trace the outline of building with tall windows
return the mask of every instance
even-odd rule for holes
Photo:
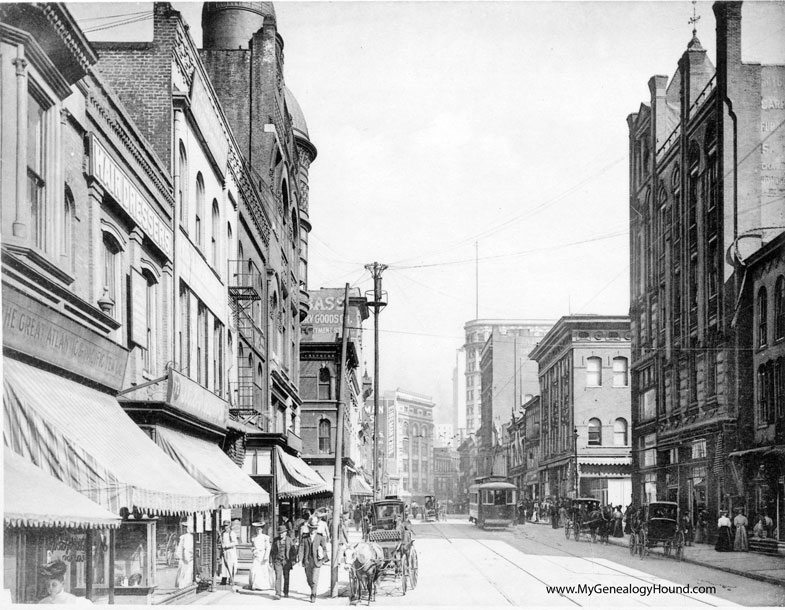
[[[744,262],[776,238],[785,224],[783,151],[782,103],[785,66],[743,62],[742,53],[743,3],[719,1],[712,6],[716,19],[716,60],[712,63],[695,32],[681,56],[673,77],[654,75],[649,80],[650,100],[628,117],[630,156],[630,214],[632,366],[634,501],[675,500],[695,524],[701,511],[714,516],[721,509],[746,508],[748,515],[758,506],[746,496],[738,460],[728,456],[746,450],[751,434],[740,434],[739,422],[754,410],[756,382],[752,352],[763,346],[752,346],[755,329],[746,318],[754,309],[741,307],[743,292],[749,291],[752,278]],[[709,519],[710,540],[714,537],[716,520]]]
[[[540,435],[539,475],[541,493],[546,497],[594,497],[605,503],[625,506],[629,503],[631,490],[630,421],[630,324],[628,316],[586,315],[574,315],[562,317],[529,355],[539,365],[540,397],[539,401]]]
[[[515,342],[520,349],[518,368],[521,380],[531,391],[523,392],[521,396],[536,394],[536,366],[528,360],[527,354],[554,324],[552,320],[477,319],[466,322],[464,327],[465,341],[460,362],[465,374],[465,435],[478,433],[482,423],[482,393],[481,362],[483,349],[495,330],[501,335],[518,337]],[[509,407],[503,415],[505,420],[509,414]],[[502,415],[499,409],[494,415]]]

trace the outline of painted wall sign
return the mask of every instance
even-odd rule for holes
[[[226,428],[228,408],[228,403],[199,384],[186,376],[174,370],[169,371],[169,385],[167,402],[172,406],[184,412],[192,415],[205,422]]]
[[[123,386],[125,370],[128,354],[127,350],[104,337],[84,327],[55,310],[9,287],[4,287],[2,292],[3,346],[17,351],[99,383],[109,388],[117,390]]]
[[[308,314],[301,324],[303,335],[302,340],[313,342],[329,342],[334,341],[341,336],[343,317],[344,288],[313,290],[309,291],[310,297],[310,309]],[[349,337],[354,340],[360,341],[362,320],[360,308],[356,306],[350,306],[348,315]]]
[[[152,206],[132,182],[116,161],[112,158],[104,147],[92,134],[91,137],[90,172],[125,210],[164,254],[168,259],[172,259],[172,232],[168,225],[159,217]]]
[[[761,140],[760,153],[761,207],[761,226],[781,226],[785,221],[785,206],[781,205],[785,191],[785,131],[781,128],[785,119],[785,70],[780,66],[761,66],[761,123],[760,136]]]

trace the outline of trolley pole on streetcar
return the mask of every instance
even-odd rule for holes
[[[375,262],[364,267],[371,273],[374,283],[374,290],[366,292],[366,297],[372,294],[366,305],[373,310],[374,316],[374,413],[373,458],[374,499],[380,499],[382,495],[380,483],[381,455],[379,448],[380,427],[379,416],[379,335],[378,316],[380,312],[387,304],[387,293],[382,291],[382,283],[381,278],[383,271],[387,269],[387,265]]]

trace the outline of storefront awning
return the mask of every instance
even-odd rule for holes
[[[240,469],[218,446],[207,441],[170,429],[158,427],[155,435],[158,446],[190,475],[214,495],[217,507],[230,508],[245,506],[266,505],[270,503],[269,494]]]
[[[43,471],[6,447],[4,451],[4,519],[7,526],[83,528],[112,528],[119,527],[121,519]]]
[[[275,447],[276,461],[276,483],[278,496],[282,498],[295,498],[319,495],[332,495],[332,490],[322,477],[300,458],[288,454],[279,447]]]
[[[588,465],[607,466],[609,465],[622,466],[631,464],[631,458],[627,456],[579,456],[578,460],[580,465]]]
[[[355,496],[373,496],[373,491],[367,483],[362,475],[356,474],[350,477],[350,495]]]
[[[152,514],[171,514],[210,511],[215,505],[212,495],[165,455],[155,444],[128,416],[113,397],[51,373],[6,357],[3,364],[4,442],[13,451],[114,514],[119,514],[121,508],[136,508]]]

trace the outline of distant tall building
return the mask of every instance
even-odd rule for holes
[[[517,353],[520,387],[519,398],[526,399],[526,394],[536,395],[538,391],[536,365],[528,359],[528,354],[555,322],[551,320],[476,319],[465,323],[465,343],[463,347],[465,354],[465,381],[466,411],[465,422],[466,434],[475,434],[482,424],[481,403],[481,359],[483,348],[494,330],[498,331],[498,340],[497,347],[506,353],[506,349],[499,347],[502,341],[508,341],[511,345],[518,345],[513,351]],[[514,342],[500,337],[516,337]],[[521,400],[517,404],[518,408],[525,400]],[[508,407],[505,417],[510,414]],[[510,360],[516,355],[511,353]],[[524,386],[529,389],[524,391]]]
[[[467,404],[466,381],[466,351],[464,346],[456,350],[455,364],[453,368],[452,377],[453,399],[450,420],[453,426],[453,433],[459,436],[460,440],[454,445],[457,447],[466,435],[466,408]]]

